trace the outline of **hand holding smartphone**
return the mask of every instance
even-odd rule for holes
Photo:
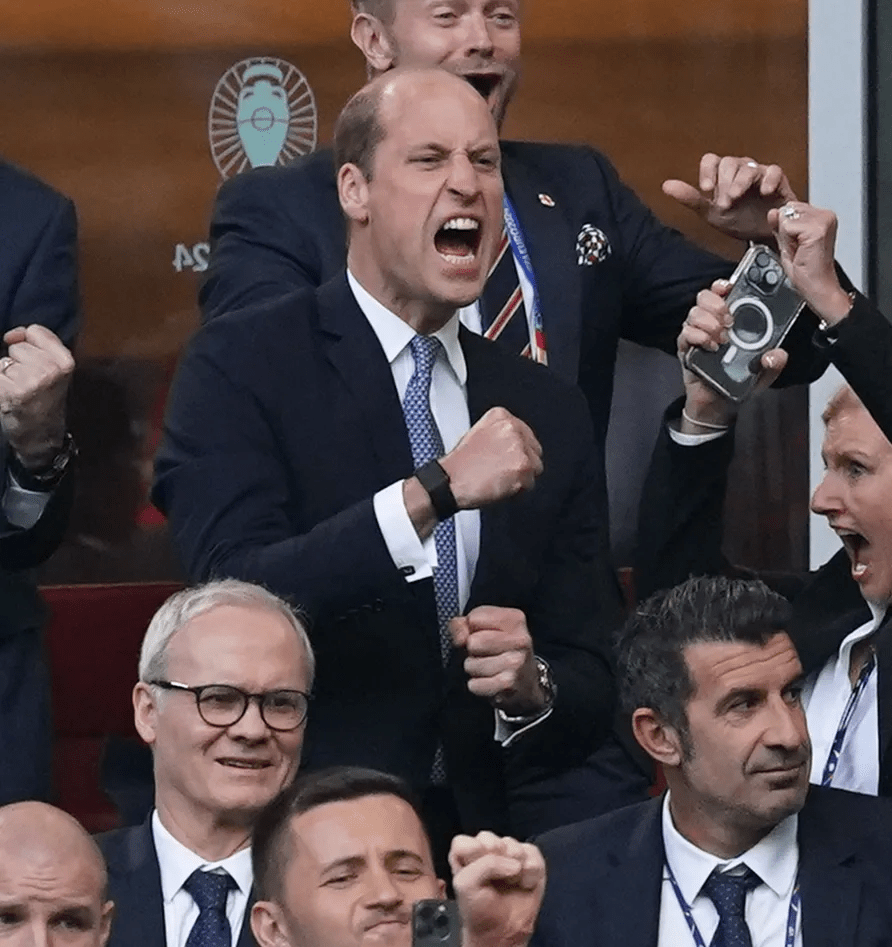
[[[788,279],[776,254],[765,245],[753,245],[744,256],[730,279],[732,285],[726,301],[735,324],[728,330],[730,339],[715,351],[695,347],[690,349],[685,358],[685,365],[726,398],[739,404],[753,391],[762,369],[761,360],[763,354],[780,346],[805,304]]]

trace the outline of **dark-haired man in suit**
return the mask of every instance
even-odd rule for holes
[[[479,295],[501,234],[501,188],[497,131],[484,102],[470,86],[441,69],[395,71],[355,95],[337,121],[338,189],[351,234],[347,270],[316,291],[301,291],[256,309],[213,320],[197,334],[185,356],[171,391],[153,496],[169,519],[174,541],[192,577],[226,574],[261,583],[310,610],[319,670],[306,754],[306,765],[353,764],[395,771],[423,791],[441,825],[434,837],[447,843],[457,828],[499,830],[508,824],[507,789],[529,772],[560,769],[583,757],[610,725],[614,697],[605,640],[617,621],[607,577],[594,568],[607,546],[606,524],[597,516],[604,498],[582,395],[554,374],[460,328],[456,309]]]
[[[582,390],[589,405],[596,451],[603,457],[610,414],[619,339],[674,353],[677,333],[698,291],[732,272],[733,265],[699,249],[659,222],[622,181],[607,157],[590,147],[502,140],[506,230],[501,255],[481,299],[461,308],[461,323],[541,362]],[[220,190],[211,224],[212,255],[199,298],[204,319],[277,298],[298,287],[319,287],[344,267],[346,239],[330,150],[325,149],[284,167],[258,169],[227,181]],[[462,0],[442,3],[429,0],[353,0],[351,37],[364,56],[372,77],[398,66],[439,66],[466,79],[484,96],[499,125],[512,98],[520,70],[522,0]],[[667,191],[701,213],[713,226],[742,239],[766,238],[766,211],[793,196],[782,170],[747,159],[708,155],[702,160],[697,189],[678,181],[666,182]],[[553,805],[556,823],[634,800],[645,792],[650,778],[630,768],[622,750],[612,748],[570,782],[544,783],[527,801],[538,816]],[[807,358],[786,371],[784,383],[814,375],[806,337],[789,340],[795,352],[805,348]],[[604,459],[593,472],[604,501],[599,515],[608,520]],[[613,569],[609,546],[596,566],[606,577]],[[604,591],[620,602],[617,588]],[[567,811],[558,799],[567,792]],[[808,330],[805,319],[794,334]]]
[[[682,944],[745,947],[766,943],[794,947],[878,947],[889,944],[892,927],[892,809],[888,801],[809,785],[810,745],[802,703],[803,669],[787,631],[790,605],[760,582],[716,578],[698,578],[648,599],[630,619],[618,642],[618,672],[621,702],[632,717],[634,734],[651,757],[662,765],[668,789],[666,796],[550,833],[537,840],[546,858],[549,882],[534,941],[536,947],[569,947],[621,943],[630,947],[677,947]]]
[[[54,551],[64,535],[72,500],[74,446],[66,426],[67,393],[74,365],[71,353],[79,323],[76,214],[71,201],[32,175],[0,159],[0,333],[5,351],[0,361],[0,607],[0,760],[0,804],[31,798],[48,799],[51,793],[49,680],[41,631],[46,612],[37,592],[34,569]]]

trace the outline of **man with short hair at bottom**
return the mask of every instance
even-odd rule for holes
[[[581,944],[621,944],[625,947],[705,947],[878,947],[892,940],[892,806],[885,800],[809,785],[810,745],[801,698],[803,669],[787,632],[790,604],[759,582],[715,578],[697,578],[648,599],[629,620],[618,641],[618,679],[622,707],[631,714],[636,740],[663,769],[668,790],[663,797],[544,835],[538,841],[548,865],[549,884],[533,943],[539,947],[577,947]]]
[[[314,659],[304,627],[289,606],[263,588],[234,580],[220,580],[174,594],[155,614],[143,640],[133,699],[137,732],[153,751],[156,807],[144,824],[106,833],[97,839],[108,863],[110,891],[117,910],[110,947],[249,947],[252,943],[248,918],[252,896],[250,836],[258,812],[294,778],[300,758],[308,698],[313,683]]]
[[[106,868],[96,843],[75,819],[61,810],[41,802],[22,802],[0,807],[0,943],[14,947],[104,947],[108,941],[114,906],[108,898]]]
[[[875,795],[892,796],[892,722],[889,683],[892,679],[892,651],[887,644],[892,621],[892,349],[892,325],[863,295],[842,289],[833,260],[837,220],[832,212],[794,201],[781,212],[772,212],[783,265],[791,282],[823,321],[814,338],[814,346],[824,349],[849,383],[827,404],[822,455],[827,468],[810,504],[839,535],[844,546],[815,573],[765,574],[764,581],[791,601],[793,608],[789,631],[808,677],[803,697],[813,746],[812,782]],[[668,408],[664,427],[656,446],[641,503],[639,564],[643,575],[656,587],[669,586],[692,574],[727,574],[752,577],[753,573],[729,563],[722,553],[723,506],[734,449],[734,423],[738,408],[690,371],[684,371],[685,397]],[[723,314],[727,283],[701,294],[678,340],[682,358],[692,344],[714,349],[728,338],[729,325]],[[776,371],[784,362],[783,350],[766,353]]]
[[[307,741],[306,766],[365,765],[402,775],[424,795],[437,856],[458,831],[509,831],[508,792],[532,770],[560,770],[582,759],[611,726],[614,692],[602,606],[608,593],[593,567],[608,527],[600,515],[590,421],[581,394],[543,367],[509,354],[460,326],[457,309],[479,295],[500,237],[502,192],[496,127],[484,101],[467,83],[441,69],[395,71],[371,83],[348,102],[335,127],[340,199],[349,222],[348,268],[325,286],[210,322],[192,339],[171,389],[152,496],[169,520],[174,544],[193,577],[228,574],[263,583],[311,613],[319,671]]]
[[[419,900],[444,898],[445,884],[435,876],[429,843],[416,799],[402,779],[372,770],[341,766],[301,776],[258,818],[252,852],[258,899],[252,910],[251,924],[259,947],[358,947],[362,944],[412,947],[412,905]],[[453,840],[449,858],[461,924],[461,947],[524,947],[528,943],[546,882],[542,856],[535,846],[483,831],[475,837],[459,836]]]

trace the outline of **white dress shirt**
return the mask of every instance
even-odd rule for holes
[[[709,945],[718,926],[719,916],[713,902],[701,889],[714,868],[724,872],[745,864],[765,882],[747,893],[744,912],[754,947],[784,947],[790,904],[798,871],[798,817],[795,813],[784,820],[750,850],[733,859],[721,859],[698,848],[680,834],[672,822],[668,792],[663,803],[662,832],[666,857],[705,943]],[[664,865],[659,922],[658,947],[681,947],[695,943]],[[793,947],[802,947],[802,917],[801,909]]]
[[[253,881],[250,846],[218,862],[208,862],[184,846],[162,824],[156,809],[152,816],[151,827],[159,865],[163,903],[166,947],[185,947],[188,936],[199,914],[198,906],[183,885],[196,869],[227,872],[237,884],[228,894],[226,912],[232,932],[232,944],[236,945],[245,917],[247,904]]]
[[[443,345],[445,358],[438,358],[433,366],[430,395],[431,409],[447,454],[470,428],[467,400],[467,365],[458,339],[459,318],[457,313],[444,327],[433,334]],[[381,533],[393,561],[409,583],[430,577],[437,562],[434,534],[421,541],[405,507],[401,480],[379,491],[373,498],[374,510]],[[417,333],[405,321],[385,307],[366,291],[348,269],[347,280],[359,306],[378,338],[390,366],[399,399],[401,403],[416,365],[409,344]],[[460,612],[464,611],[478,560],[480,537],[480,510],[460,510],[454,515]],[[546,719],[553,711],[549,708],[539,716],[511,723],[501,711],[496,709],[494,739],[506,747],[528,729]],[[479,334],[480,320],[478,311],[476,330]],[[460,311],[466,315],[475,305]]]
[[[830,657],[819,671],[809,676],[803,691],[803,698],[812,746],[812,765],[810,781],[819,785],[845,708],[853,689],[849,674],[852,647],[873,633],[882,621],[886,610],[869,603],[872,619],[856,629],[845,638],[836,654]],[[875,667],[861,693],[849,723],[831,785],[836,788],[874,795],[878,793],[879,776],[878,667]]]
[[[447,454],[470,428],[466,388],[467,368],[458,337],[459,320],[454,316],[435,336],[443,345],[445,356],[437,359],[433,367],[430,395],[431,409]],[[402,495],[402,480],[378,492],[374,498],[374,509],[382,535],[393,560],[409,582],[431,577],[437,558],[433,534],[421,541],[409,517]],[[366,291],[348,270],[348,282],[360,307],[376,335],[389,362],[400,403],[403,399],[415,367],[413,355],[409,346],[416,333],[404,320],[387,309]],[[460,611],[466,606],[479,553],[480,529],[480,514],[478,510],[461,510],[454,516],[457,551],[457,563]]]
[[[11,473],[7,472],[7,483],[2,498],[2,507],[5,518],[11,525],[27,530],[34,526],[40,518],[44,511],[52,493],[47,491],[34,491],[23,488],[17,482]]]

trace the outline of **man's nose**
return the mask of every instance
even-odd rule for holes
[[[368,886],[366,894],[368,906],[380,909],[395,910],[404,900],[401,892],[394,879],[393,874],[384,867],[380,867],[369,872],[367,882]]]
[[[467,14],[466,53],[488,56],[492,54],[494,46],[486,16],[481,10]]]
[[[243,715],[238,721],[227,728],[231,737],[238,737],[254,741],[262,741],[270,735],[270,729],[262,717],[259,699],[253,698],[248,700],[247,706]]]
[[[767,745],[781,748],[791,752],[798,750],[807,742],[808,738],[804,712],[800,703],[791,704],[782,696],[778,696],[771,704],[770,710],[772,717],[765,735],[765,741]]]
[[[450,163],[448,184],[453,191],[465,197],[474,197],[480,192],[480,187],[477,173],[472,163],[465,154],[455,154]]]

